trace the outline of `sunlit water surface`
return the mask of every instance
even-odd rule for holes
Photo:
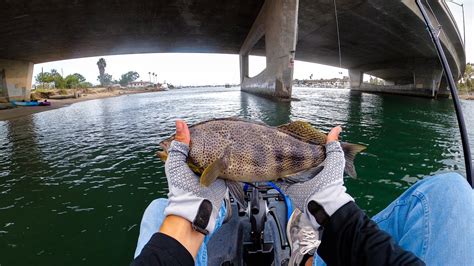
[[[368,145],[367,151],[357,157],[356,163],[359,179],[346,181],[349,192],[356,198],[358,204],[371,215],[377,213],[412,184],[424,176],[439,172],[456,171],[463,174],[464,165],[456,120],[451,101],[387,95],[360,94],[344,90],[294,88],[294,96],[302,100],[289,103],[275,102],[240,92],[238,88],[197,88],[126,96],[83,102],[70,106],[0,123],[0,265],[126,265],[131,261],[136,244],[141,216],[148,203],[158,197],[164,197],[168,191],[162,163],[155,156],[158,142],[173,133],[175,119],[184,119],[190,124],[210,118],[236,116],[259,120],[271,125],[277,125],[302,118],[325,131],[338,124],[343,126],[343,140]],[[471,143],[474,143],[474,102],[463,101]]]

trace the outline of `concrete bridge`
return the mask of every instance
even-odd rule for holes
[[[207,53],[228,53],[240,55],[242,90],[285,98],[291,97],[294,59],[339,67],[338,45],[333,0],[227,0],[223,1],[201,0],[133,0],[74,0],[17,0],[1,2],[0,14],[0,97],[15,99],[28,99],[31,87],[33,67],[36,63],[92,56],[138,53],[192,52]],[[361,90],[378,90],[414,94],[428,95],[445,90],[442,77],[442,71],[432,43],[413,0],[336,0],[341,43],[342,67],[349,69],[351,88]],[[455,78],[463,74],[465,63],[464,47],[458,30],[450,11],[443,0],[427,0],[431,7],[430,15],[434,21],[434,14],[442,27],[441,39]],[[248,77],[248,54],[266,55],[266,70],[254,77]],[[387,87],[366,87],[362,82],[362,73],[367,73],[386,80]]]

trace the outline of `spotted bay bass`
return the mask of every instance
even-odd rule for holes
[[[262,123],[238,118],[221,118],[201,122],[189,127],[191,140],[188,160],[188,164],[193,171],[201,176],[200,181],[204,186],[208,186],[218,178],[225,179],[230,191],[234,190],[236,185],[241,186],[235,181],[244,182],[252,182],[269,181],[281,179],[290,179],[294,176],[316,169],[325,159],[325,145],[327,136],[321,131],[313,127],[308,122],[296,121],[276,127],[271,127]],[[349,176],[356,177],[354,162],[355,155],[367,147],[357,144],[341,143],[346,162],[345,171]],[[162,160],[166,161],[170,144],[174,139],[174,135],[159,143],[163,150],[157,153]]]

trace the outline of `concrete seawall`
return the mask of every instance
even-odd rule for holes
[[[366,83],[362,83],[359,88],[351,88],[351,90],[356,91],[366,92],[373,93],[383,93],[403,95],[412,96],[432,98],[445,98],[449,97],[449,93],[447,90],[439,91],[434,91],[430,89],[425,89],[415,88],[414,84],[402,85],[378,85]]]

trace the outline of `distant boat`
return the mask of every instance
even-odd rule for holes
[[[35,101],[24,101],[26,102],[18,101],[12,101],[11,103],[15,106],[38,106],[39,104],[39,102]]]

